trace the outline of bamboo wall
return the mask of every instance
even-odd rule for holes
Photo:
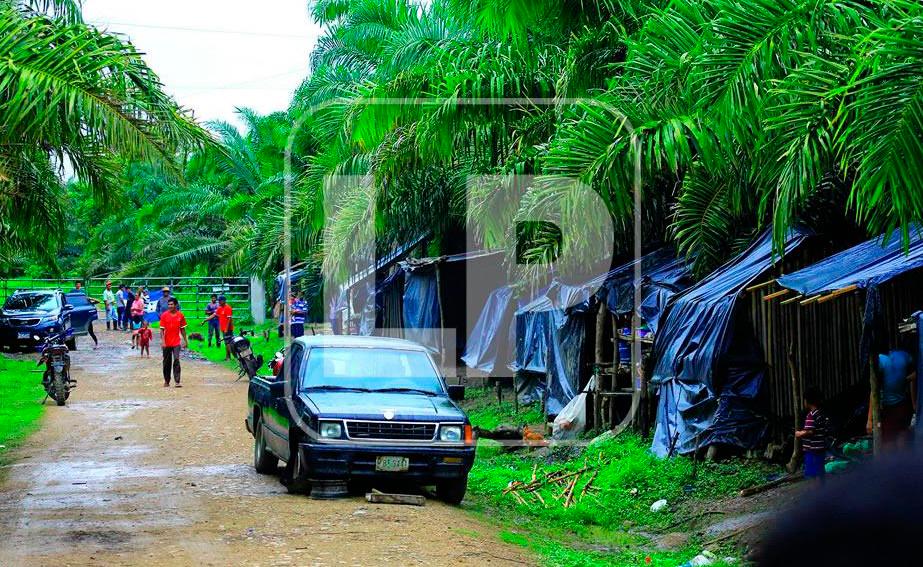
[[[809,385],[818,388],[828,400],[837,401],[844,412],[847,406],[868,398],[868,368],[860,367],[860,345],[865,304],[865,291],[854,292],[821,304],[815,303],[803,307],[795,303],[782,306],[783,297],[767,302],[762,298],[774,289],[766,288],[749,293],[742,303],[753,325],[764,351],[768,368],[764,386],[774,437],[780,439],[801,412],[800,402],[794,397],[792,379],[788,361],[789,349],[794,346],[794,359],[800,393]],[[898,346],[898,323],[915,311],[923,309],[923,271],[918,270],[880,286],[884,324],[888,334],[888,343],[892,348]]]

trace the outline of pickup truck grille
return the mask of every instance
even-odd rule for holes
[[[8,320],[12,325],[17,326],[34,326],[38,324],[40,320],[39,318],[12,318]]]
[[[407,440],[433,440],[437,424],[431,423],[403,423],[368,421],[346,421],[348,437],[355,439]]]

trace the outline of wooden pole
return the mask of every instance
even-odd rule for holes
[[[763,301],[771,301],[771,300],[788,294],[792,290],[784,289],[779,291],[769,294],[763,297]]]
[[[770,280],[754,285],[750,286],[745,289],[745,293],[749,293],[772,285],[777,281],[773,279],[774,280]]]
[[[818,304],[827,302],[840,296],[849,293],[858,289],[858,285],[851,285],[846,287],[839,289],[827,295],[820,297],[817,301]]]
[[[439,307],[440,325],[441,360],[443,369],[445,369],[446,361],[446,353],[445,336],[444,332],[445,326],[444,311],[442,301],[440,266],[440,262],[436,262],[435,272],[437,292],[437,302]]]
[[[605,327],[607,311],[607,306],[600,301],[596,317],[595,334],[595,357],[594,374],[596,377],[596,382],[593,394],[593,411],[592,422],[595,428],[601,428],[603,425],[602,410],[602,396],[599,394],[603,391],[602,378],[600,368],[604,361],[604,349]]]
[[[869,367],[870,387],[870,409],[872,422],[873,452],[875,456],[881,455],[881,435],[880,412],[880,390],[879,377],[875,365],[875,360],[874,356],[870,355]]]

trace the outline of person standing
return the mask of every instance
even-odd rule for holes
[[[226,349],[226,360],[231,360],[230,340],[233,336],[233,311],[231,307],[227,302],[225,296],[218,296],[218,307],[215,312]]]
[[[171,374],[177,388],[181,387],[181,370],[180,359],[181,349],[187,346],[186,328],[187,324],[183,313],[178,310],[178,303],[175,298],[169,298],[168,303],[168,310],[161,315],[160,323],[163,358],[163,367],[164,387],[170,387]]]
[[[131,316],[132,330],[135,331],[140,329],[142,320],[143,320],[146,309],[146,304],[143,297],[141,288],[139,288],[138,292],[135,296],[135,298],[131,305]]]
[[[294,299],[291,305],[291,334],[293,339],[298,338],[304,335],[304,326],[308,308],[307,303],[302,297],[302,291],[296,291]]]
[[[82,290],[82,285],[83,285],[81,281],[77,281],[76,280],[75,285],[74,289],[69,293],[85,293],[83,289]]]
[[[130,287],[126,285],[125,292],[125,297],[126,303],[125,307],[123,325],[124,323],[124,329],[128,332],[132,332],[131,317],[131,310],[136,298]]]
[[[116,293],[117,311],[117,329],[121,330],[123,327],[123,322],[125,317],[126,299],[125,285],[120,283],[119,289]]]
[[[804,405],[807,412],[803,428],[795,433],[796,438],[801,440],[804,456],[804,478],[823,481],[825,474],[825,462],[828,438],[830,434],[826,416],[821,412],[821,393],[816,388],[808,387],[804,393]]]
[[[212,293],[210,301],[205,308],[205,313],[206,317],[204,321],[208,328],[207,333],[207,343],[210,348],[212,344],[212,338],[214,337],[216,347],[220,346],[221,342],[219,322],[215,313],[218,308],[218,304],[217,295],[213,294]]]
[[[880,395],[880,422],[882,446],[888,449],[895,448],[901,449],[906,448],[912,435],[911,426],[916,409],[916,375],[912,356],[906,350],[896,349],[889,352],[878,355],[878,364],[882,379]],[[867,431],[872,432],[871,400],[868,414]]]
[[[112,285],[111,281],[107,281],[105,285],[105,289],[103,293],[103,299],[105,307],[107,330],[110,330],[110,323],[111,325],[111,330],[116,330],[118,326],[117,319],[116,297],[114,292],[112,290]]]
[[[171,298],[171,289],[167,286],[162,287],[162,295],[160,299],[158,299],[156,309],[158,315],[161,315],[168,310],[169,302]],[[180,310],[178,299],[177,302],[177,309]]]

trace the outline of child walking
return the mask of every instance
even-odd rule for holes
[[[826,417],[820,409],[821,401],[821,394],[816,388],[808,387],[804,393],[804,405],[808,412],[802,429],[795,432],[796,438],[801,440],[804,456],[804,474],[805,478],[823,481],[825,474],[825,460],[828,441],[829,427]]]
[[[150,327],[150,323],[146,320],[144,320],[138,334],[137,339],[140,350],[141,357],[144,357],[146,352],[147,357],[150,358],[150,353],[149,346],[152,339],[153,333]]]

